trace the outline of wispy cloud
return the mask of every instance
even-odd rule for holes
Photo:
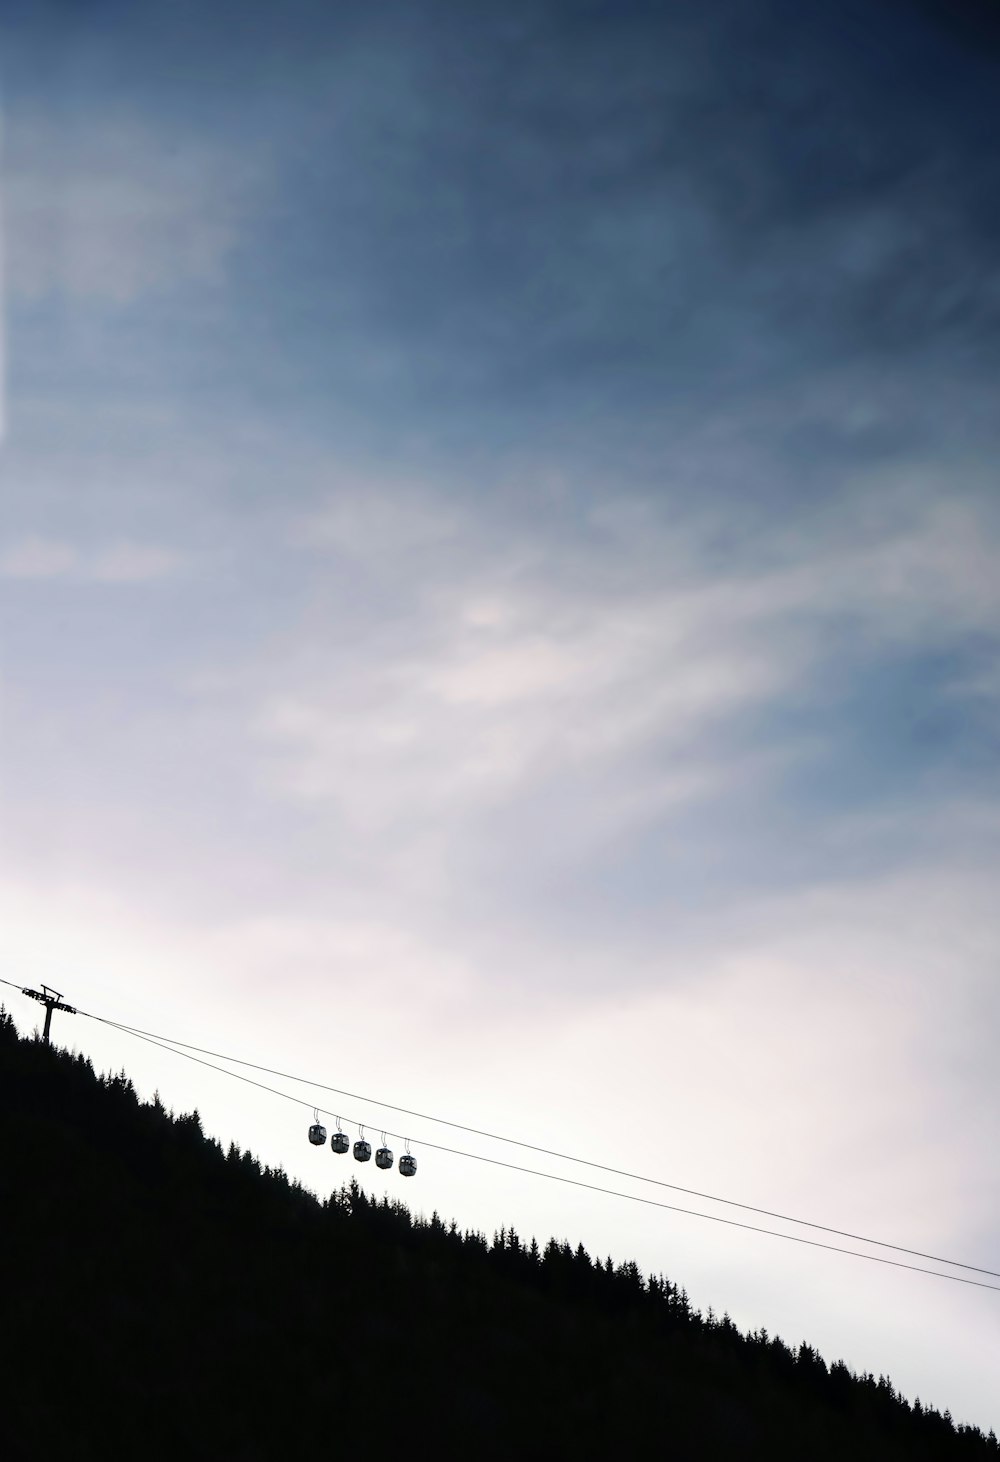
[[[12,115],[6,147],[7,284],[13,302],[31,302],[59,293],[79,301],[126,307],[149,291],[220,282],[228,255],[238,245],[256,174],[249,159],[208,146],[202,137],[167,141],[136,115],[108,112],[101,116],[87,115],[71,128],[36,116]]]
[[[62,577],[74,571],[78,565],[79,554],[75,546],[65,542],[37,537],[24,539],[0,551],[0,572],[4,577],[18,579],[45,579]]]
[[[39,580],[62,579],[103,584],[139,584],[155,581],[174,575],[183,564],[185,558],[175,550],[159,545],[122,541],[99,547],[84,548],[75,543],[51,538],[29,536],[0,549],[0,577],[15,580]]]
[[[150,544],[122,542],[110,546],[94,555],[86,565],[85,576],[97,582],[126,584],[147,582],[175,575],[185,562],[183,556],[172,549]]]
[[[974,497],[926,500],[920,492],[901,494],[889,482],[860,497],[848,522],[820,522],[813,533],[776,527],[766,540],[735,551],[725,573],[705,568],[709,547],[673,530],[667,506],[631,525],[598,509],[591,524],[595,542],[560,540],[558,527],[525,538],[467,513],[457,527],[455,506],[435,508],[421,532],[410,500],[397,513],[384,490],[365,534],[363,507],[347,498],[295,536],[321,552],[335,544],[339,562],[364,580],[391,584],[392,592],[355,639],[331,630],[313,641],[301,625],[294,654],[258,671],[274,681],[251,721],[261,738],[285,750],[286,786],[306,797],[338,800],[362,822],[381,826],[409,809],[438,820],[454,803],[468,816],[476,803],[522,792],[540,779],[627,761],[652,751],[690,758],[711,739],[715,756],[725,758],[721,740],[734,721],[812,694],[842,634],[855,633],[861,660],[935,642],[947,649],[972,634],[990,635],[1000,611],[1000,594],[993,568],[998,526]],[[614,532],[615,564],[629,569],[608,580],[607,537]],[[442,521],[449,523],[447,542],[428,557]],[[351,532],[329,536],[329,521],[351,522]]]

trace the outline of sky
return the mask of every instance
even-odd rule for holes
[[[665,1180],[991,1269],[1000,1269],[999,1071],[1000,675],[1000,19],[986,0],[729,0],[321,3],[35,0],[5,5],[0,30],[6,396],[0,462],[0,950],[6,978],[56,987],[81,1009],[363,1094],[343,1116],[400,1130],[376,1098]],[[340,1102],[298,1086],[298,1108],[82,1018],[60,1016],[55,1036],[277,1165],[324,1194],[349,1175],[472,1228],[561,1237],[684,1283],[694,1303],[879,1375],[962,1421],[999,1429],[1000,1296],[420,1149],[420,1138],[518,1162],[517,1151],[411,1119],[416,1181],[385,1180],[305,1142],[313,1105]],[[11,990],[8,1007],[27,1032],[39,1010]],[[671,1193],[617,1180],[611,1186],[670,1202]]]

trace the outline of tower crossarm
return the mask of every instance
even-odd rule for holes
[[[78,1013],[76,1009],[63,1001],[62,996],[56,992],[48,991],[44,986],[42,991],[35,990],[28,988],[23,988],[21,993],[50,1007],[68,1013]]]

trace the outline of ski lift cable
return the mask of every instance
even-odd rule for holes
[[[621,1199],[828,1251],[1000,1293],[1000,1286],[859,1251],[695,1210],[548,1172],[420,1139],[413,1139],[427,1149],[477,1161],[509,1170]],[[310,1105],[301,1098],[214,1064],[170,1044],[164,1038],[156,1038],[129,1027],[108,1021],[103,1021],[124,1033],[169,1052],[309,1109]],[[357,1126],[361,1125],[358,1119],[318,1108],[320,1112]],[[386,1135],[409,1141],[401,1134],[388,1131]]]
[[[115,1029],[159,1045],[180,1055],[193,1051],[254,1070],[312,1087],[316,1090],[328,1091],[433,1123],[499,1142],[603,1172],[714,1202],[785,1222],[882,1248],[992,1277],[1000,1278],[1000,1271],[947,1258],[814,1222],[797,1218],[775,1211],[681,1186],[670,1182],[623,1170],[502,1135],[371,1098],[255,1063],[129,1026],[79,1009],[78,1013]],[[848,1250],[761,1228],[709,1214],[695,1214],[713,1221],[726,1223],[756,1231],[828,1248],[836,1252],[856,1254],[855,1250]],[[208,1062],[202,1061],[198,1063],[307,1107],[309,1103],[292,1095],[222,1068],[213,1066]],[[474,1159],[530,1173],[536,1173],[534,1169],[520,1168],[515,1164],[506,1164],[499,1160],[461,1152],[455,1149],[425,1141],[421,1144],[430,1149],[467,1156]],[[537,1175],[607,1193],[614,1191],[555,1174],[537,1173]],[[660,1203],[661,1207],[684,1213],[694,1213],[694,1211]],[[925,1270],[917,1266],[899,1265],[922,1272],[937,1275],[938,1271]],[[23,987],[0,977],[0,982],[20,991]],[[634,1195],[622,1194],[633,1201],[650,1203],[654,1200],[638,1198]],[[875,1259],[879,1256],[859,1254],[856,1256]],[[984,1285],[980,1287],[994,1289],[998,1286]],[[884,1263],[899,1263],[884,1259]],[[197,1060],[193,1055],[187,1059]],[[396,1132],[391,1136],[402,1136]]]
[[[291,1080],[321,1090],[481,1137],[616,1176],[658,1187],[777,1220],[859,1242],[1000,1279],[1000,1271],[959,1261],[811,1221],[633,1172],[562,1152],[369,1097],[204,1048],[95,1016],[90,1017],[130,1033],[168,1042],[173,1047],[193,1051],[286,1080]]]

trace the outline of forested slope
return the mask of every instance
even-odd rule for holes
[[[996,1440],[899,1399],[886,1379],[857,1378],[802,1346],[797,1352],[762,1333],[743,1337],[728,1321],[693,1313],[682,1290],[663,1278],[644,1279],[634,1265],[600,1264],[569,1244],[525,1245],[512,1231],[466,1236],[437,1219],[418,1221],[399,1203],[373,1204],[353,1185],[324,1202],[232,1147],[227,1153],[203,1134],[197,1115],[174,1118],[158,1104],[141,1104],[125,1075],[101,1081],[86,1060],[19,1038],[9,1018],[0,1013],[0,1312],[0,1450],[6,1458],[198,1458],[255,1459],[419,1451],[438,1457],[494,1458],[659,1455],[672,1458],[957,1459],[1000,1459]]]

